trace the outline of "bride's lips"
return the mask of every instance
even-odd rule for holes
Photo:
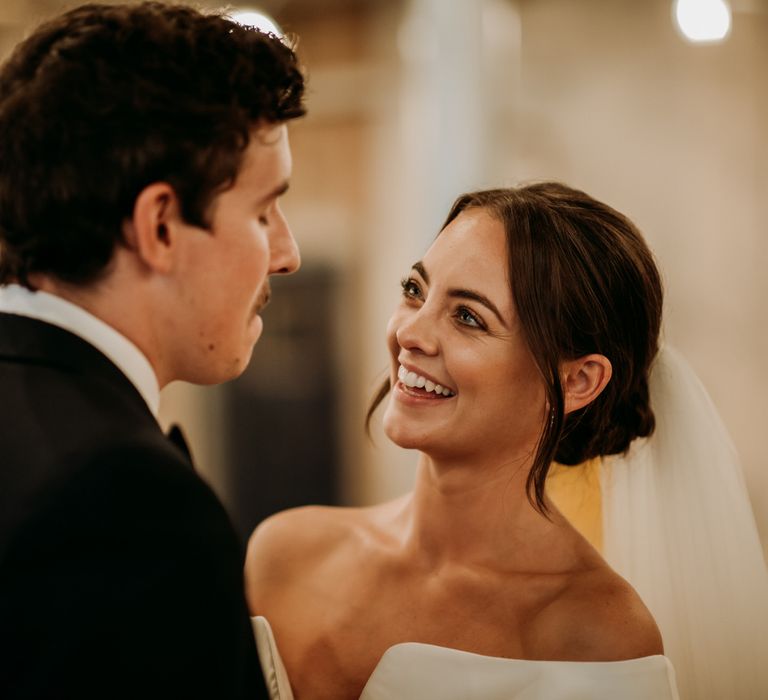
[[[394,397],[401,402],[410,405],[434,405],[450,401],[455,398],[455,395],[449,397],[443,396],[409,387],[398,380],[394,387]]]
[[[456,397],[456,391],[444,385],[429,374],[418,368],[406,362],[399,362],[400,367],[407,372],[411,372],[427,380],[435,385],[444,386],[452,393],[448,396],[431,391],[416,387],[411,387],[404,383],[399,376],[394,383],[394,396],[401,402],[411,405],[435,405],[435,402],[440,402],[449,401]]]
[[[454,395],[458,392],[456,390],[445,382],[436,378],[418,367],[398,358],[398,362],[400,367],[407,372],[411,372],[418,376],[422,377],[429,382],[447,389]],[[399,371],[398,373],[398,379],[400,376]]]

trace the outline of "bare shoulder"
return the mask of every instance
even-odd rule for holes
[[[382,507],[356,508],[317,506],[307,506],[280,512],[264,520],[255,530],[249,540],[245,566],[246,590],[251,607],[255,608],[254,602],[290,585],[300,577],[305,580],[321,569],[328,569],[338,558],[349,558],[351,552],[374,533],[377,517]]]
[[[664,653],[661,635],[652,615],[632,586],[607,565],[603,564],[574,575],[571,581],[547,613],[546,625],[551,633],[556,630],[561,642],[557,643],[559,654],[562,658],[576,661],[621,661],[655,655]]]
[[[269,517],[259,524],[249,539],[248,562],[276,557],[282,560],[289,559],[293,556],[317,556],[347,541],[371,538],[383,533],[391,512],[399,508],[404,499],[397,499],[380,505],[365,507],[306,506],[282,511]]]
[[[276,567],[283,569],[291,566],[293,560],[298,559],[307,564],[307,557],[313,558],[319,556],[343,539],[351,526],[354,518],[350,518],[350,509],[320,506],[306,506],[280,512],[269,517],[259,524],[249,539],[246,560],[246,571],[263,570],[274,571]]]

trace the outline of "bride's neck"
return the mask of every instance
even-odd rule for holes
[[[542,550],[558,528],[561,516],[553,510],[554,522],[544,517],[531,506],[526,493],[526,480],[530,465],[529,460],[493,465],[447,464],[422,454],[419,463],[415,487],[410,499],[406,501],[399,517],[406,547],[414,554],[437,566],[450,561],[495,568],[500,565],[524,569],[538,566],[537,562],[542,559]]]

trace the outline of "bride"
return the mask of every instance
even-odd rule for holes
[[[256,626],[269,683],[280,697],[379,700],[399,698],[569,700],[578,698],[677,699],[673,666],[665,656],[660,630],[640,596],[558,509],[544,486],[553,461],[574,466],[596,457],[625,454],[634,440],[654,433],[655,421],[649,398],[649,373],[658,349],[662,301],[661,282],[651,254],[636,228],[621,214],[581,192],[550,182],[527,187],[472,193],[457,199],[437,240],[402,282],[402,299],[387,327],[391,374],[368,413],[386,399],[383,421],[386,434],[399,446],[420,451],[415,489],[398,500],[368,508],[308,507],[280,513],[261,524],[250,541],[246,571],[248,601]]]

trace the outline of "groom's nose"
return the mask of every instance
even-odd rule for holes
[[[299,249],[286,220],[278,204],[275,214],[272,227],[269,233],[270,261],[269,274],[290,274],[298,270],[301,262]]]

